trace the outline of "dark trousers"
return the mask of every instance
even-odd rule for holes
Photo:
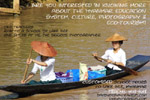
[[[105,65],[106,71],[106,75],[109,75],[117,73],[123,71],[121,70],[114,70],[106,66]]]
[[[59,80],[55,79],[56,80],[48,81],[38,81],[32,80],[28,83],[26,84],[29,85],[39,85],[48,84],[59,83],[63,83]]]

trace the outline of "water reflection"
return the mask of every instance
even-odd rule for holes
[[[88,92],[89,91],[85,90],[80,91],[83,93],[79,95],[79,100],[89,100]]]
[[[22,39],[21,39],[19,34],[21,33],[21,28],[17,26],[21,26],[20,17],[15,17],[13,20],[13,26],[12,24],[13,29],[11,29],[16,31],[13,31],[12,35],[14,36],[12,39],[12,44],[14,45],[13,49],[15,50],[12,50],[12,54],[14,55],[12,55],[14,58],[19,57],[20,58],[21,54],[21,45]],[[16,63],[19,63],[20,59],[19,59],[17,59]]]

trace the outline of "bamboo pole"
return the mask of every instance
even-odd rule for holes
[[[23,79],[24,81],[26,78],[27,73],[29,66],[29,64],[26,64],[26,66]],[[31,49],[28,59],[30,59],[32,54],[32,49]]]

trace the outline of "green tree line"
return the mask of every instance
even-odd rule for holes
[[[13,7],[13,0],[0,0],[0,7],[4,7],[11,8]],[[37,2],[37,0],[20,0],[20,5],[26,7],[26,6],[30,6],[32,4],[30,3]]]

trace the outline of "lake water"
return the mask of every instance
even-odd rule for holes
[[[54,58],[56,59],[55,66],[55,70],[56,72],[60,71],[64,72],[68,69],[75,69],[79,68],[79,62],[85,63],[89,65],[99,65],[97,64],[105,65],[105,63],[100,63],[94,59],[91,55],[92,52],[98,52],[99,56],[104,54],[105,50],[111,47],[111,43],[105,41],[106,38],[110,36],[116,32],[128,38],[128,41],[124,42],[122,47],[126,52],[128,58],[132,57],[139,54],[145,55],[149,55],[150,47],[150,27],[149,29],[150,23],[150,16],[147,16],[147,25],[132,26],[126,25],[106,25],[105,20],[67,20],[69,19],[61,20],[46,20],[45,15],[50,13],[50,9],[42,8],[29,8],[27,9],[23,9],[21,15],[16,17],[9,15],[5,15],[1,14],[0,17],[0,63],[1,61],[0,68],[0,85],[19,84],[23,76],[24,71],[26,64],[26,59],[28,58],[31,46],[30,47],[30,43],[35,40],[42,41],[46,41],[56,48],[58,55]],[[101,98],[96,95],[102,92],[106,89],[96,88],[94,86],[80,89],[75,89],[67,91],[48,94],[40,94],[25,98],[19,99],[20,100],[26,100],[30,99],[35,100],[39,99],[42,100],[64,100],[68,99],[81,100],[98,100]],[[42,30],[46,29],[51,30],[58,30],[56,29],[67,31],[62,33],[72,34],[79,33],[85,33],[100,34],[100,36],[94,37],[57,37],[41,36],[35,35],[26,37],[20,36],[16,36],[15,35],[20,33],[21,28],[16,28],[15,26],[33,26],[35,30],[34,34],[38,34],[38,30]],[[138,76],[134,76],[130,75],[119,80],[135,80],[146,79],[150,85],[149,72],[150,74],[150,64],[146,64],[141,70]],[[5,34],[4,29],[7,26],[12,26],[14,27],[8,29],[13,29],[17,31],[13,32],[7,32],[14,35],[14,36],[10,37],[5,37],[4,34]],[[96,0],[92,1],[88,0],[72,0],[72,2],[81,2],[90,3],[97,2]],[[0,96],[8,94],[8,92],[0,91]],[[39,80],[39,73],[32,79]],[[37,57],[37,53],[33,52],[32,57],[33,58]],[[149,9],[149,2],[145,1],[147,4],[147,9]],[[132,2],[138,2],[140,1],[134,0],[129,1]],[[125,0],[122,2],[128,3],[129,0]],[[29,68],[29,73],[32,68],[33,64]],[[147,93],[150,93],[149,89],[147,87]],[[107,2],[110,0],[103,1],[99,3]],[[101,100],[108,100],[108,98],[104,98]],[[48,32],[51,34],[56,32]],[[147,11],[147,15],[150,13]],[[27,33],[32,33],[31,31]],[[118,1],[121,2],[123,1]]]

